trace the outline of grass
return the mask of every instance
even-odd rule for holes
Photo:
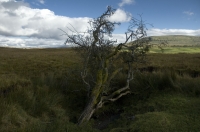
[[[193,46],[195,47],[191,46],[193,47],[187,46],[183,47],[163,47],[163,51],[161,50],[159,49],[161,48],[154,47],[150,49],[150,53],[158,53],[171,54],[184,53],[188,53],[192,54],[196,53],[200,53],[200,47],[197,47]]]
[[[176,131],[180,132],[195,131],[200,131],[200,126],[198,125],[200,121],[200,98],[199,100],[200,94],[200,88],[199,86],[200,78],[196,78],[191,82],[189,82],[193,79],[186,77],[182,77],[169,72],[155,72],[153,73],[146,73],[146,75],[139,75],[135,81],[132,85],[134,96],[130,96],[121,100],[119,104],[123,104],[121,118],[116,121],[112,124],[104,131],[111,131],[115,132],[126,131],[133,131],[133,132],[137,131],[146,132],[158,132],[162,131],[165,132]],[[188,78],[189,80],[185,79]]]
[[[200,107],[199,102],[200,104],[199,98],[189,97],[185,95],[177,94],[169,94],[163,93],[161,94],[150,98],[144,103],[146,104],[142,104],[138,101],[136,105],[132,105],[132,110],[131,112],[129,107],[128,110],[124,112],[123,116],[122,114],[123,119],[116,122],[115,123],[116,126],[121,126],[116,128],[112,128],[111,131],[132,131],[153,132],[158,132],[162,131],[166,132],[175,131],[181,132],[194,131],[198,131],[200,130],[199,123],[199,119],[200,115],[199,110]],[[136,115],[134,111],[144,111],[137,114]]]
[[[97,112],[89,123],[89,124],[83,127],[78,127],[76,124],[79,117],[86,104],[87,98],[87,91],[81,80],[80,75],[81,66],[80,59],[72,49],[18,49],[0,48],[0,125],[0,131],[4,132],[17,131],[31,132],[38,131],[58,132],[75,131],[81,132],[110,131],[116,132],[121,131],[150,131],[154,132],[159,131],[167,132],[172,131],[182,132],[191,131],[200,131],[200,81],[200,53],[190,54],[183,53],[179,54],[149,54],[147,58],[147,64],[139,65],[139,72],[136,72],[134,81],[130,83],[133,94],[126,96],[111,104],[108,104]],[[117,79],[120,83],[124,83],[120,74]]]
[[[200,46],[200,36],[194,36],[178,35],[170,35],[166,36],[151,36],[151,39],[153,43],[160,43],[162,41],[167,41],[169,46]]]
[[[1,60],[0,65],[0,72],[1,74],[5,74],[16,73],[17,75],[21,75],[27,77],[38,76],[42,73],[46,74],[50,72],[59,72],[57,71],[64,72],[69,71],[68,69],[72,68],[77,67],[78,64],[80,59],[79,58],[73,50],[69,49],[18,49],[0,48],[0,56]]]

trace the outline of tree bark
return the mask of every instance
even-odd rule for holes
[[[109,102],[113,102],[117,100],[123,96],[131,93],[130,89],[128,88],[130,87],[125,87],[120,89],[119,89],[114,92],[109,96],[102,96],[100,100],[98,102],[97,99],[98,98],[94,97],[89,101],[89,102],[87,106],[82,113],[79,119],[78,124],[79,125],[83,125],[83,124],[88,122],[91,118],[93,114],[94,114],[97,109],[101,108],[104,104],[105,103]],[[117,97],[114,97],[115,96]]]
[[[115,75],[120,71],[121,71],[121,68],[115,70],[110,77],[109,79],[107,76],[107,74],[103,74],[103,70],[102,69],[98,70],[97,77],[97,82],[95,86],[92,91],[90,99],[87,105],[81,115],[78,121],[78,125],[81,125],[88,122],[96,110],[100,108],[105,104],[103,103],[112,102],[113,102],[117,100],[123,96],[128,94],[131,93],[129,86],[129,80],[130,82],[133,78],[132,74],[131,76],[131,72],[130,70],[127,77],[127,81],[125,86],[111,93],[107,96],[103,96],[101,95],[103,86],[107,83],[111,83],[110,82]]]
[[[88,122],[94,113],[96,109],[95,106],[96,102],[95,104],[96,100],[94,97],[89,101],[89,103],[88,104],[82,113],[78,121],[78,125],[81,125]]]

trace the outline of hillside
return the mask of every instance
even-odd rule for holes
[[[162,41],[167,41],[169,46],[200,46],[200,36],[192,36],[176,35],[171,35],[167,36],[150,36],[152,42],[154,43],[158,43]]]

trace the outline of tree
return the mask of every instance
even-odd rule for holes
[[[99,17],[90,21],[89,20],[90,28],[85,33],[81,33],[76,31],[76,29],[72,26],[73,30],[69,29],[72,31],[72,34],[65,33],[67,37],[66,43],[74,44],[79,52],[84,61],[83,72],[82,70],[81,75],[83,82],[87,85],[88,95],[88,102],[79,119],[78,124],[80,125],[84,123],[89,121],[95,111],[100,108],[106,103],[113,102],[117,100],[121,97],[131,93],[130,85],[130,81],[133,80],[134,76],[133,64],[143,62],[145,58],[145,55],[151,45],[149,43],[150,39],[145,36],[147,36],[146,31],[147,29],[145,24],[141,18],[141,16],[139,20],[134,18],[131,19],[131,22],[126,33],[126,39],[124,43],[116,44],[118,42],[108,39],[111,37],[116,25],[120,25],[120,23],[109,21],[109,18],[114,14],[116,10],[109,6],[108,6],[106,11]],[[116,85],[114,81],[116,77],[120,72],[126,73],[124,86]],[[128,42],[132,40],[135,41]],[[118,63],[118,65],[115,64]]]

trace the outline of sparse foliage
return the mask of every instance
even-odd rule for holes
[[[110,17],[115,13],[115,9],[109,6],[108,6],[107,10],[99,17],[90,21],[89,20],[90,27],[87,32],[83,33],[78,32],[72,25],[71,34],[65,32],[67,38],[66,43],[75,45],[77,48],[83,59],[83,72],[82,70],[81,75],[83,82],[87,85],[88,95],[88,103],[85,108],[79,119],[78,123],[82,124],[88,121],[96,110],[102,107],[105,103],[109,102],[113,102],[123,96],[131,93],[130,86],[129,87],[130,82],[134,77],[134,71],[132,67],[133,63],[139,63],[144,62],[145,55],[151,45],[149,43],[150,39],[147,38],[146,30],[147,30],[146,26],[142,18],[138,19],[132,18],[130,25],[126,33],[126,39],[124,43],[117,44],[116,45],[117,41],[113,41],[108,38],[111,37],[116,25],[121,24],[119,23],[109,21],[109,17]],[[113,81],[120,72],[126,73],[126,76],[124,86],[121,87],[117,86],[114,87]]]

